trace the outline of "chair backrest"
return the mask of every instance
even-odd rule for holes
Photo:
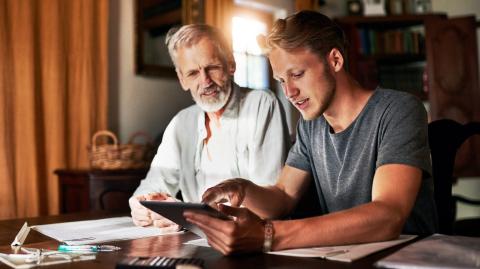
[[[445,234],[453,234],[453,224],[455,220],[456,208],[455,202],[452,196],[453,175],[456,153],[465,140],[475,134],[480,134],[480,122],[473,122],[463,125],[455,121],[447,119],[441,119],[429,123],[428,132],[429,143],[431,151],[433,176],[434,182],[434,192],[439,224],[439,232]]]

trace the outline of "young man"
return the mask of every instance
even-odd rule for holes
[[[287,126],[278,101],[271,91],[242,89],[232,81],[235,70],[235,63],[232,52],[225,39],[217,29],[207,25],[185,25],[175,32],[170,30],[166,41],[170,55],[175,65],[180,84],[185,91],[190,91],[196,104],[179,112],[171,121],[165,131],[163,139],[147,175],[130,200],[133,220],[136,225],[177,228],[170,221],[140,205],[139,200],[162,200],[173,201],[176,194],[180,189],[185,202],[200,202],[203,192],[208,188],[215,185],[228,178],[241,177],[246,178],[260,185],[274,184],[284,163],[289,145]]]
[[[187,220],[203,229],[211,246],[226,254],[241,252],[346,244],[387,240],[398,237],[400,233],[430,234],[436,231],[436,219],[427,134],[427,116],[422,103],[414,97],[402,92],[378,88],[374,90],[361,87],[345,70],[346,43],[343,31],[324,15],[311,11],[303,11],[277,21],[265,41],[274,76],[281,84],[287,98],[301,113],[303,118],[298,124],[296,141],[289,153],[286,163],[276,184],[272,186],[262,187],[242,179],[228,180],[206,191],[203,197],[204,202],[217,204],[220,210],[235,217],[229,222],[192,212],[185,213]],[[283,217],[293,209],[311,180],[314,180],[323,215],[299,220],[269,221]],[[230,200],[233,206],[246,206],[242,208],[226,206],[218,203]]]

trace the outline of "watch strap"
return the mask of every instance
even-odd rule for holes
[[[264,224],[264,235],[263,252],[270,252],[272,248],[273,238],[274,233],[273,224],[272,222],[267,220]]]

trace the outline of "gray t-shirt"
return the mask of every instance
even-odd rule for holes
[[[300,120],[297,127],[297,136],[296,141],[289,153],[286,164],[293,167],[306,171],[313,175],[320,203],[321,212],[325,214],[354,207],[371,201],[373,178],[377,168],[386,164],[405,164],[420,168],[423,172],[423,178],[420,191],[413,209],[403,229],[403,233],[418,234],[431,234],[437,230],[437,218],[433,195],[433,183],[431,175],[431,167],[427,133],[427,116],[423,105],[416,97],[403,92],[377,88],[359,115],[346,129],[339,133],[332,133],[331,128],[323,116],[311,121]]]

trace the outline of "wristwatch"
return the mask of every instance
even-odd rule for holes
[[[263,252],[270,252],[272,247],[274,231],[272,222],[267,220],[264,225],[264,235]]]

